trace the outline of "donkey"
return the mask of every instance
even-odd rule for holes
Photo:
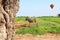
[[[36,25],[36,27],[38,27],[38,23],[36,19],[37,18],[31,18],[27,16],[25,20],[29,22],[30,23],[35,23]]]

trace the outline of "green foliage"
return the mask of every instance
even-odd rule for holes
[[[31,28],[24,27],[26,28],[19,28],[16,32],[16,34],[24,34],[29,33],[34,35],[37,34],[44,34],[46,31],[42,28],[30,27]]]
[[[38,34],[51,33],[60,33],[60,18],[58,17],[50,17],[46,16],[48,17],[36,17],[38,20],[38,26],[40,27],[35,27],[35,23],[34,25],[32,22],[31,27],[27,27],[19,28],[16,32],[16,34],[24,34],[29,33],[34,35],[37,34]],[[26,21],[24,19],[26,18],[24,17],[19,17],[15,18],[16,23],[17,22],[20,21]]]
[[[25,21],[25,17],[16,17],[15,20],[17,22],[21,21]]]

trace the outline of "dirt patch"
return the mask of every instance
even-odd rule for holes
[[[14,38],[14,40],[60,40],[60,34],[56,34],[49,33],[42,35],[38,35],[26,34],[22,35],[20,34],[21,35],[16,35]]]

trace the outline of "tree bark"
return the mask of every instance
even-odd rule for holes
[[[19,7],[19,0],[0,0],[0,40],[13,40],[14,32],[14,17],[15,17]]]

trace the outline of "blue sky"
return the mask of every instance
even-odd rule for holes
[[[60,0],[20,0],[19,5],[19,10],[17,14],[17,16],[57,16],[58,13],[59,15],[60,11]],[[55,5],[53,9],[50,8],[50,4],[54,4]]]

